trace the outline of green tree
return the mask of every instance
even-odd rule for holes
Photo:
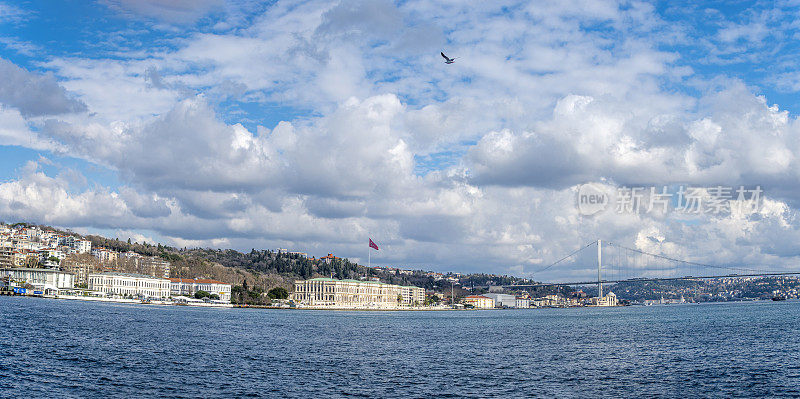
[[[197,299],[202,299],[207,297],[211,297],[211,294],[205,291],[201,290],[200,290],[196,292],[194,296]]]
[[[242,304],[246,301],[244,301],[244,296],[245,292],[246,292],[242,286],[237,285],[232,287],[232,289],[231,302],[237,304]]]
[[[268,294],[269,298],[274,299],[288,299],[289,295],[288,291],[285,288],[281,287],[276,287],[272,289],[268,292]]]

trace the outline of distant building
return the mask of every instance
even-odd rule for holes
[[[187,296],[194,296],[197,291],[204,291],[209,293],[218,295],[221,301],[230,302],[231,296],[231,284],[227,284],[219,281],[206,279],[170,278],[170,291],[172,296],[176,296],[180,295]]]
[[[525,309],[530,308],[531,304],[531,302],[528,298],[518,297],[517,296],[515,306],[516,308]]]
[[[511,308],[516,307],[516,297],[515,295],[495,293],[488,293],[483,295],[493,299],[495,303],[495,307],[506,307]]]
[[[13,254],[14,250],[12,246],[0,246],[0,268],[9,268],[14,266],[14,258]]]
[[[58,267],[62,261],[66,258],[66,254],[62,251],[57,249],[49,248],[41,251],[41,262],[45,265],[49,267]],[[50,259],[57,259],[57,261],[53,261]]]
[[[334,256],[330,253],[328,253],[328,255],[324,257],[321,257],[320,260],[321,261],[326,264],[329,264],[338,258]]]
[[[563,296],[556,294],[551,294],[544,297],[532,299],[530,304],[535,307],[544,307],[563,306],[567,306],[567,300]]]
[[[91,241],[85,240],[80,240],[75,242],[75,250],[80,254],[86,253],[90,253],[91,251]]]
[[[420,287],[395,285],[372,281],[348,280],[339,280],[328,278],[316,278],[308,280],[296,281],[294,291],[290,299],[301,304],[311,306],[347,308],[396,308],[400,306],[422,305],[425,298],[424,289]]]
[[[122,256],[129,259],[135,259],[140,258],[143,256],[142,255],[133,251],[130,251],[120,254]]]
[[[85,240],[81,240],[80,237],[71,236],[67,236],[59,239],[59,245],[67,247],[72,250],[69,252],[82,254],[83,253],[91,253],[91,241]]]
[[[13,265],[21,268],[34,266],[40,262],[40,255],[38,251],[29,249],[19,249],[12,251],[12,255]]]
[[[592,298],[592,305],[596,306],[605,307],[609,307],[618,306],[618,302],[617,297],[613,292],[608,292],[604,297],[600,298]]]
[[[112,296],[127,296],[143,298],[168,298],[171,294],[171,282],[167,279],[157,278],[145,275],[125,273],[117,273],[112,272],[106,273],[88,274],[88,289],[94,291],[102,292]]]
[[[20,284],[31,284],[35,290],[39,290],[46,294],[58,294],[61,289],[74,289],[75,274],[52,269],[13,268],[0,269],[0,277],[8,278]]]
[[[465,298],[464,301],[465,304],[468,304],[480,309],[490,309],[495,307],[495,303],[493,299],[487,296],[479,295],[470,295]]]
[[[105,264],[111,263],[116,261],[119,255],[117,252],[103,248],[96,248],[91,251],[91,254],[97,258],[101,262]]]

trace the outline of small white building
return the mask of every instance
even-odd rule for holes
[[[531,304],[531,302],[528,298],[517,297],[515,302],[516,302],[515,308],[525,309],[530,308]]]
[[[91,241],[85,240],[80,240],[75,242],[75,247],[76,252],[80,254],[89,253],[91,252]]]
[[[95,257],[102,263],[108,263],[116,261],[118,256],[117,252],[103,248],[96,248],[91,250],[91,254]]]
[[[58,270],[50,269],[22,268],[8,268],[0,270],[0,277],[7,277],[19,284],[31,284],[35,290],[39,290],[48,295],[58,294],[60,290],[74,288],[75,278],[74,274]]]
[[[61,245],[70,248],[72,253],[79,253],[77,254],[86,253],[91,253],[91,241],[83,240],[79,237],[71,236],[67,236],[59,239],[59,245]]]
[[[167,298],[171,296],[170,287],[170,280],[161,278],[155,278],[150,276],[137,274],[109,272],[110,273],[97,273],[88,275],[88,289],[92,291],[102,292],[110,296],[127,296],[145,298]]]
[[[484,295],[471,295],[464,298],[464,303],[470,305],[471,305],[475,308],[480,309],[490,309],[495,307],[495,303],[494,299]]]
[[[598,300],[597,306],[602,306],[609,307],[618,306],[618,300],[616,295],[612,292],[608,292],[604,297]]]
[[[230,302],[231,296],[231,285],[219,281],[206,279],[169,278],[171,296],[194,296],[197,291],[204,291],[209,293],[218,295],[221,301]]]
[[[55,249],[50,248],[40,251],[40,263],[48,267],[53,268],[57,268],[66,257],[66,254],[62,251]],[[52,259],[58,259],[56,260],[50,260]]]

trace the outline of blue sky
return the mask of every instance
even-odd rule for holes
[[[88,2],[0,2],[0,69],[7,78],[0,86],[0,220],[22,220],[180,246],[291,248],[321,255],[331,252],[362,261],[367,235],[383,245],[374,262],[439,270],[480,271],[525,275],[598,236],[650,252],[717,263],[758,262],[781,268],[796,262],[798,185],[799,99],[797,6],[789,2],[689,2],[583,1],[578,4],[509,2],[475,5],[422,1],[286,2],[105,0]],[[695,218],[605,215],[585,219],[574,209],[577,186],[589,182],[608,185],[763,185],[768,199],[758,215]],[[439,51],[458,58],[454,65],[443,64]]]

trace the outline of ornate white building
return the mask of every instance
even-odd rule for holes
[[[292,300],[305,306],[344,308],[372,308],[389,309],[403,306],[422,305],[425,299],[424,289],[419,287],[388,284],[375,281],[345,280],[340,280],[328,278],[315,278],[313,279],[296,281],[294,291],[291,296]]]

